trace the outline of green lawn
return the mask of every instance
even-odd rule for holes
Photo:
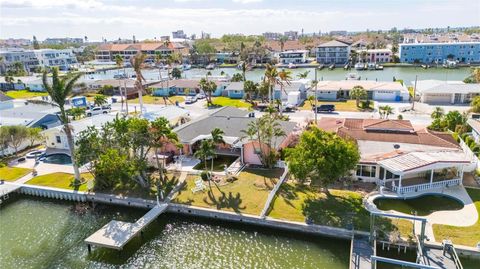
[[[26,175],[32,171],[32,169],[15,167],[10,167],[6,166],[0,168],[0,180],[10,181],[14,181]]]
[[[30,180],[26,182],[26,184],[44,186],[58,188],[83,191],[87,191],[87,186],[86,181],[93,180],[93,175],[89,173],[82,173],[82,179],[86,182],[75,188],[71,185],[75,176],[72,174],[57,172],[58,173],[53,173],[39,176],[35,177]]]
[[[234,156],[216,155],[218,156],[214,159],[213,166],[213,171],[218,172],[224,171],[224,165],[230,166],[238,157],[239,156]],[[196,165],[193,168],[197,170],[204,170],[205,166],[204,162],[201,162]],[[211,168],[211,161],[207,161],[208,167],[210,170]]]
[[[359,112],[365,111],[369,111],[373,110],[373,102],[370,103],[370,108],[368,109],[363,109],[356,106],[356,100],[347,100],[345,101],[317,101],[317,105],[319,106],[325,104],[331,104],[335,105],[335,109],[338,111],[350,111],[354,112],[361,111]],[[303,105],[304,106],[299,107],[300,109],[305,110],[312,110],[312,107],[309,101],[305,101]]]
[[[444,211],[451,210],[449,211],[459,210],[463,208],[463,204],[456,200],[445,196],[439,195],[425,195],[417,198],[402,200],[404,199],[379,198],[374,201],[378,209],[386,211],[393,210],[407,214],[411,214],[415,211],[418,216],[426,216],[436,211]]]
[[[282,169],[265,170],[263,169],[246,169],[238,175],[238,180],[219,187],[220,192],[212,182],[212,192],[208,191],[208,183],[205,183],[207,190],[203,192],[199,191],[194,194],[191,190],[195,185],[195,181],[199,176],[188,179],[186,185],[179,193],[174,202],[202,207],[213,208],[221,210],[232,211],[239,213],[245,213],[259,215],[264,206],[269,193],[280,176],[283,171]]]
[[[351,228],[352,220],[354,229],[368,231],[370,226],[370,214],[364,207],[362,201],[362,194],[353,191],[332,189],[327,193],[305,186],[294,185],[293,183],[287,183],[282,185],[273,202],[268,216],[275,218],[301,222],[305,222],[307,215],[314,224],[345,228]],[[402,235],[407,236],[412,230],[412,223],[405,220],[399,220],[383,219],[377,222],[377,230],[389,231],[398,230]]]
[[[36,97],[41,96],[46,96],[49,94],[45,92],[34,92],[26,90],[19,90],[17,91],[7,91],[6,94],[8,96],[15,99],[27,99]]]
[[[226,97],[214,97],[212,101],[214,105],[221,106],[230,106],[240,108],[250,108],[251,106],[251,104],[244,101],[245,100],[237,99],[233,99]]]
[[[144,96],[142,96],[143,103],[146,104],[157,104],[164,105],[165,103],[163,97],[158,96],[146,95]],[[177,101],[180,103],[184,102],[185,101],[185,97],[181,96],[171,96],[167,99],[171,101],[169,103],[167,100],[167,104],[175,104],[176,100]],[[137,98],[133,99],[128,100],[129,103],[139,103],[139,99]]]
[[[475,224],[471,226],[465,227],[460,227],[445,225],[434,224],[433,229],[436,241],[440,241],[444,239],[450,239],[453,243],[462,245],[471,246],[475,246],[480,240],[480,217]],[[466,188],[467,191],[470,196],[475,204],[475,205],[480,216],[480,189]]]

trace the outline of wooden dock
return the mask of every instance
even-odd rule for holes
[[[424,250],[424,255],[423,259],[421,259],[419,263],[423,265],[426,265],[440,268],[445,269],[457,269],[457,266],[455,262],[454,258],[450,252],[446,251],[444,255],[444,253],[442,249],[429,248],[425,247]]]
[[[371,269],[372,267],[371,257],[375,253],[373,244],[369,243],[369,238],[365,236],[361,237],[362,236],[359,236],[352,238],[351,246],[350,263],[349,269]]]
[[[90,252],[92,246],[96,246],[120,250],[135,236],[140,233],[143,229],[161,214],[166,211],[168,204],[161,204],[154,207],[134,223],[112,220],[96,232],[85,239]]]
[[[0,184],[0,205],[4,200],[8,199],[10,193],[12,193],[18,190],[21,186],[22,185],[6,182],[4,182]]]

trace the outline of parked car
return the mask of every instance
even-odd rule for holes
[[[313,108],[314,112],[316,108],[317,113],[318,112],[327,112],[331,113],[331,112],[335,111],[335,105],[331,104],[323,104],[325,105],[321,105],[315,108],[315,107]]]
[[[25,157],[21,157],[17,159],[17,161],[18,163],[23,162],[27,161],[26,160],[26,158]]]
[[[185,103],[187,104],[191,104],[196,102],[197,101],[197,97],[195,96],[188,96],[187,98],[186,96]]]
[[[29,159],[37,158],[41,156],[45,153],[45,150],[35,150],[33,151],[32,151],[26,154],[26,158]]]
[[[202,93],[200,93],[196,95],[196,98],[200,100],[203,99],[207,98],[206,97],[206,95]]]
[[[88,117],[90,117],[94,115],[105,114],[111,112],[111,107],[108,105],[104,105],[106,106],[98,107],[94,107],[90,109],[85,112]]]

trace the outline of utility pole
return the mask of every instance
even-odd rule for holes
[[[318,85],[317,74],[317,70],[316,66],[314,70],[315,74],[315,83],[314,100],[315,106],[314,110],[315,120],[315,125],[317,125],[317,93]]]
[[[418,75],[416,75],[414,87],[413,95],[412,110],[414,110],[414,108],[416,93],[417,81]]]

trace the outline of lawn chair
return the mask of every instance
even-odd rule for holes
[[[204,184],[202,179],[199,179],[195,181],[195,187],[191,189],[192,191],[192,193],[196,193],[196,192],[205,190],[206,188],[206,186]]]

